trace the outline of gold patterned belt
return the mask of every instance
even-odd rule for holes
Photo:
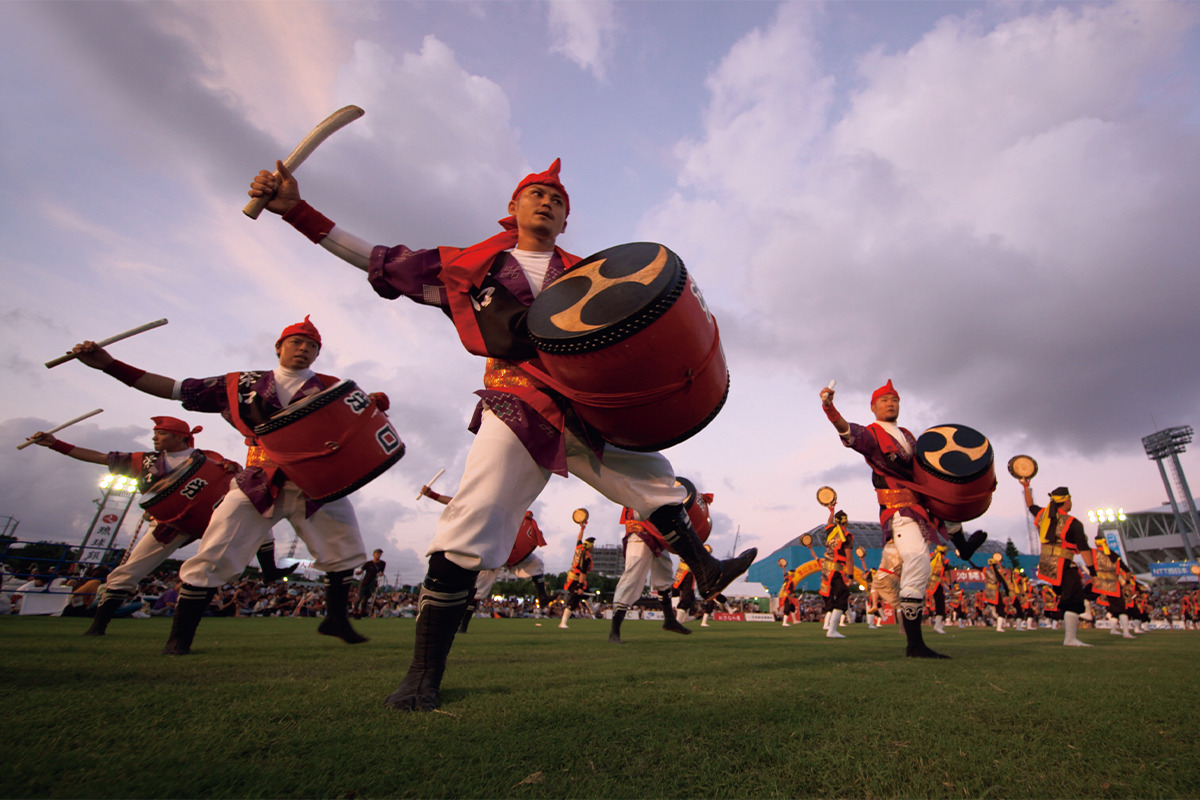
[[[262,447],[255,445],[251,445],[248,449],[246,460],[246,467],[260,467],[264,469],[268,469],[277,466]]]
[[[534,388],[544,388],[544,384],[536,380],[514,363],[502,359],[488,358],[485,369],[484,380],[485,388],[492,389],[521,388],[527,387]]]
[[[878,501],[881,505],[888,509],[893,509],[911,506],[918,504],[918,496],[912,490],[905,488],[898,489],[876,489]]]

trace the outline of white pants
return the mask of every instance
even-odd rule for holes
[[[514,531],[518,530],[525,512],[541,492],[552,473],[537,464],[510,428],[491,412],[485,410],[466,462],[458,490],[441,515],[426,555],[442,552],[457,565],[474,571],[502,566],[512,549]],[[602,464],[588,446],[568,431],[565,435],[567,470],[619,506],[630,506],[644,519],[661,506],[684,502],[687,490],[675,484],[675,474],[668,460],[659,453],[637,453],[606,445]]]
[[[898,514],[892,517],[892,538],[887,546],[893,546],[900,559],[901,565],[899,580],[899,596],[903,599],[924,599],[931,572],[928,547],[920,527],[916,521]]]
[[[614,593],[613,605],[615,609],[629,609],[640,597],[649,577],[652,590],[658,592],[671,588],[674,571],[669,553],[665,550],[656,557],[652,549],[639,536],[631,535],[627,540],[625,555],[625,567]]]
[[[528,579],[544,574],[544,565],[540,557],[534,552],[517,564],[509,568],[510,572],[518,578]],[[480,571],[476,579],[475,600],[481,600],[486,598],[500,573],[501,567]]]
[[[270,515],[265,517],[256,510],[247,496],[234,484],[216,509],[202,539],[199,552],[187,560],[180,569],[180,578],[187,584],[201,588],[218,588],[241,574],[261,545],[272,539],[271,529],[285,518],[314,557],[314,568],[326,572],[352,570],[362,565],[367,559],[353,508],[348,498],[342,498],[323,505],[309,518],[305,518],[306,498],[296,485],[289,481],[281,489]]]
[[[188,541],[188,537],[178,533],[165,545],[154,537],[155,528],[151,527],[134,546],[125,562],[112,570],[105,581],[105,592],[133,592],[141,581]]]

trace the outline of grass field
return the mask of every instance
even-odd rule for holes
[[[355,647],[315,634],[316,621],[299,619],[208,619],[202,624],[191,657],[160,657],[169,620],[116,620],[104,639],[81,638],[86,619],[0,618],[3,797],[114,798],[188,797],[619,798],[693,797],[1172,798],[1200,796],[1200,751],[1197,726],[1200,631],[1154,632],[1130,642],[1097,630],[1082,633],[1092,649],[1061,647],[1062,633],[950,629],[932,643],[953,661],[905,660],[899,632],[852,626],[845,641],[826,640],[815,623],[790,628],[758,623],[719,623],[686,637],[665,633],[652,621],[626,621],[623,646],[607,643],[607,622],[576,619],[563,631],[552,621],[477,619],[455,644],[438,714],[405,714],[383,708],[382,699],[397,685],[410,653],[414,622],[407,619],[365,620],[357,625],[372,641]]]

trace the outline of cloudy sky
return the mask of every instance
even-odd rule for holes
[[[240,214],[250,176],[286,154],[328,112],[355,103],[367,114],[326,142],[297,173],[306,199],[348,230],[379,244],[466,245],[492,234],[517,179],[561,156],[573,212],[561,245],[582,255],[625,241],[662,241],[682,256],[718,318],[733,385],[727,406],[701,435],[667,452],[679,472],[714,494],[717,551],[756,544],[764,554],[820,521],[815,489],[832,484],[853,519],[870,519],[876,512],[865,464],[841,445],[819,408],[818,390],[835,377],[846,418],[867,422],[870,391],[891,377],[902,395],[901,423],[917,432],[946,421],[972,425],[993,440],[1000,482],[991,510],[974,526],[1027,546],[1020,491],[1003,466],[1017,452],[1037,458],[1036,496],[1067,483],[1080,510],[1109,505],[1141,510],[1166,501],[1161,481],[1139,439],[1163,427],[1198,424],[1200,308],[1200,6],[1194,3],[740,2],[596,2],[89,2],[0,3],[0,204],[0,336],[4,336],[0,515],[18,519],[20,538],[78,541],[91,518],[100,470],[40,448],[13,449],[26,435],[100,406],[104,413],[62,434],[67,441],[100,450],[147,449],[150,415],[173,412],[205,427],[199,444],[240,458],[242,439],[219,418],[186,413],[75,363],[48,370],[42,364],[81,339],[99,339],[164,316],[171,324],[111,347],[118,359],[180,379],[271,366],[278,330],[310,313],[326,342],[317,368],[389,394],[409,455],[354,498],[368,547],[381,546],[403,582],[416,582],[440,505],[414,500],[419,485],[443,467],[437,490],[453,493],[471,438],[466,429],[484,364],[461,349],[449,323],[434,309],[376,297],[362,276],[267,213],[255,223]],[[554,479],[533,508],[549,538],[547,567],[564,570],[574,538],[571,509],[588,506],[598,543],[618,543],[617,510],[577,480]],[[1183,468],[1200,482],[1200,459],[1187,452]],[[275,532],[285,550],[293,536],[285,524]]]

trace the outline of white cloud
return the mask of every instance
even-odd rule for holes
[[[603,81],[605,75],[606,61],[610,55],[617,26],[615,3],[610,0],[590,0],[584,3],[577,0],[552,0],[548,3],[549,25],[552,38],[551,52],[564,55],[580,67]]]

